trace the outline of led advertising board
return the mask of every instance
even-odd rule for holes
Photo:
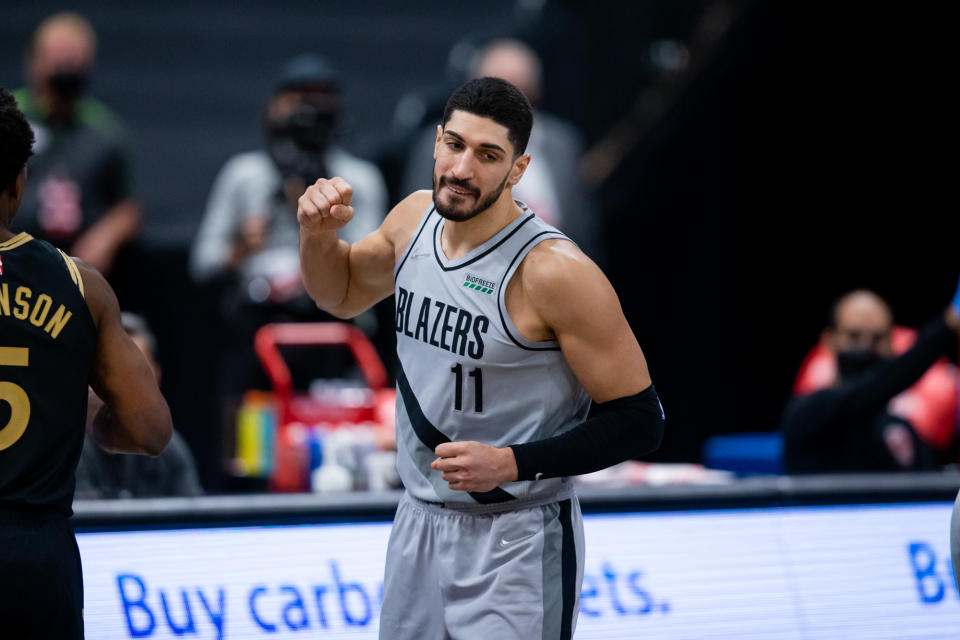
[[[585,515],[586,565],[576,639],[659,639],[896,640],[960,638],[960,600],[949,559],[949,524],[952,505],[943,503],[592,514]],[[270,638],[376,639],[389,522],[232,527],[78,533],[84,571],[86,636],[89,640],[195,638],[225,639]]]

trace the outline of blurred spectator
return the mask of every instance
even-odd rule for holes
[[[157,457],[110,453],[101,448],[89,436],[85,440],[77,469],[75,498],[82,499],[165,497],[167,496],[197,496],[203,493],[192,454],[181,436],[174,430],[172,438],[164,451]],[[121,317],[123,327],[147,359],[159,384],[162,370],[157,362],[156,338],[143,318],[135,314],[124,312]],[[98,419],[103,402],[90,391],[88,405],[88,423]]]
[[[192,252],[190,266],[193,277],[201,282],[220,276],[236,277],[240,296],[252,304],[291,303],[299,296],[312,308],[299,280],[299,232],[296,218],[297,198],[320,177],[343,175],[356,189],[354,204],[356,229],[344,229],[345,240],[353,242],[374,230],[384,217],[387,205],[385,185],[378,169],[372,164],[353,156],[334,142],[334,132],[341,109],[342,91],[340,75],[323,57],[307,54],[296,57],[285,64],[276,80],[264,114],[266,149],[242,153],[229,159],[217,177],[212,189],[202,224]]]
[[[888,411],[889,400],[915,382],[941,356],[955,352],[960,321],[960,292],[945,315],[936,319],[921,331],[913,347],[898,357],[892,357],[891,337],[893,322],[890,307],[874,293],[862,290],[852,292],[839,299],[831,310],[830,326],[824,331],[824,343],[837,357],[837,380],[831,387],[795,398],[786,407],[783,423],[785,469],[789,473],[914,470],[931,468],[932,453],[908,421]]]
[[[97,41],[93,28],[85,18],[73,13],[58,13],[44,20],[35,31],[27,52],[25,64],[28,86],[15,92],[18,103],[33,127],[36,138],[34,155],[29,164],[30,180],[14,230],[26,231],[53,244],[86,261],[105,274],[111,270],[120,248],[135,236],[140,222],[140,209],[132,194],[132,175],[125,133],[118,119],[105,105],[84,95],[94,65]]]
[[[385,181],[375,165],[354,156],[336,143],[335,132],[342,108],[342,84],[340,74],[325,57],[305,53],[282,64],[264,110],[265,148],[238,154],[227,161],[214,182],[202,222],[190,256],[190,274],[200,284],[220,285],[224,351],[217,385],[226,431],[232,430],[234,414],[244,390],[269,388],[269,383],[252,347],[256,330],[270,322],[334,320],[320,310],[305,293],[300,278],[297,200],[318,178],[341,175],[356,188],[353,203],[355,218],[341,236],[351,244],[377,228],[388,210]],[[324,358],[316,358],[316,352],[296,352],[290,362],[295,378],[342,376],[353,360],[342,353],[327,351]],[[376,330],[376,317],[370,312],[354,321],[369,334]]]
[[[579,162],[584,150],[583,140],[572,124],[536,109],[533,127],[527,149],[532,159],[522,180],[514,188],[514,195],[541,218],[565,232],[588,255],[600,264],[604,264],[603,222],[580,179]],[[470,77],[495,77],[503,79],[518,87],[536,108],[540,99],[542,74],[541,63],[536,53],[524,43],[511,39],[499,39],[489,43],[476,54],[470,69]],[[422,129],[410,148],[401,192],[406,194],[419,189],[432,188],[433,162],[433,148],[437,138],[436,122]]]
[[[929,368],[917,382],[891,400],[888,406],[890,412],[907,420],[922,440],[934,448],[935,461],[950,462],[956,459],[957,434],[960,421],[960,377],[956,366],[944,357]],[[834,385],[837,375],[837,358],[827,343],[830,335],[826,331],[820,340],[806,356],[794,383],[793,396],[804,395]],[[899,355],[907,351],[915,343],[918,333],[916,329],[895,325],[891,333],[891,347],[893,355]]]

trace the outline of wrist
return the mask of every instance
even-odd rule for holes
[[[301,244],[308,244],[321,251],[326,251],[337,245],[339,239],[336,230],[327,229],[301,225],[300,232]]]
[[[500,482],[515,482],[518,478],[518,469],[514,452],[512,447],[509,446],[498,449],[501,458],[500,471]]]

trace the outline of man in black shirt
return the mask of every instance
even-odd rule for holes
[[[58,13],[44,20],[36,30],[30,42],[24,66],[29,84],[13,93],[32,127],[36,138],[30,163],[30,176],[16,224],[16,230],[28,232],[89,263],[101,273],[109,275],[121,249],[135,238],[140,222],[140,208],[134,193],[130,146],[126,130],[118,117],[103,103],[84,94],[95,64],[97,39],[91,24],[78,14]]]
[[[25,232],[15,234],[9,229],[26,190],[26,165],[33,141],[33,133],[10,93],[0,88],[0,621],[1,637],[74,639],[83,638],[83,588],[79,553],[69,520],[74,489],[74,474],[82,446],[87,405],[87,389],[89,383],[112,411],[112,419],[100,421],[89,436],[110,450],[158,455],[169,441],[172,428],[170,414],[145,358],[123,329],[117,299],[100,273]]]
[[[831,472],[917,470],[931,467],[932,461],[930,452],[907,421],[888,412],[887,405],[892,398],[915,383],[936,360],[947,354],[956,353],[958,328],[960,324],[960,288],[958,294],[945,313],[927,325],[920,333],[913,347],[898,357],[892,357],[891,343],[892,315],[887,304],[874,293],[867,291],[855,291],[844,296],[834,305],[831,325],[825,332],[825,341],[837,357],[837,380],[833,386],[792,400],[787,406],[782,424],[785,465],[787,473],[827,473]]]

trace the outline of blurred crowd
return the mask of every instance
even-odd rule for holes
[[[344,231],[351,243],[377,227],[394,202],[411,191],[431,188],[432,152],[443,105],[428,91],[412,90],[397,106],[396,134],[377,159],[362,158],[345,147],[340,135],[350,115],[343,96],[353,79],[344,75],[333,52],[306,52],[284,61],[273,71],[259,118],[248,125],[259,132],[262,145],[227,157],[213,182],[188,256],[188,274],[197,287],[214,293],[220,344],[215,380],[204,381],[215,398],[217,416],[204,435],[177,435],[164,457],[149,460],[105,453],[87,442],[78,474],[77,498],[200,495],[202,475],[212,491],[268,489],[268,477],[251,478],[253,463],[240,452],[277,423],[251,418],[262,399],[250,391],[270,391],[276,380],[271,379],[255,344],[259,329],[270,324],[332,321],[306,295],[300,280],[297,199],[319,177],[342,176],[354,187],[355,220]],[[798,368],[794,389],[779,425],[768,425],[780,444],[775,454],[783,472],[796,473],[938,469],[957,461],[959,427],[956,318],[939,316],[919,333],[896,324],[889,304],[872,291],[857,290],[841,296],[829,310],[821,338]],[[62,13],[47,17],[25,41],[24,85],[14,93],[36,134],[36,151],[29,165],[29,186],[14,231],[27,231],[86,261],[111,278],[123,308],[143,297],[143,282],[131,277],[127,266],[136,248],[143,210],[130,148],[131,135],[118,115],[88,91],[96,66],[99,40],[92,24],[80,14]],[[564,231],[603,268],[611,262],[608,220],[599,212],[597,192],[634,146],[671,107],[734,21],[729,3],[709,3],[685,42],[662,43],[650,54],[661,62],[661,75],[641,93],[623,121],[607,123],[607,132],[589,151],[584,133],[572,122],[541,109],[546,79],[544,63],[531,43],[499,34],[465,40],[450,56],[460,58],[457,81],[486,76],[505,78],[523,91],[537,110],[529,147],[533,162],[514,193],[542,218]],[[304,398],[333,397],[317,379],[362,380],[361,371],[348,349],[327,348],[323,352],[285,349],[282,354]],[[390,300],[351,322],[372,340],[389,371],[393,360]],[[157,343],[145,318],[127,314],[123,322],[160,374],[157,355],[178,345]],[[391,448],[383,433],[361,439],[370,451]],[[377,396],[372,415],[383,426],[391,409]],[[332,472],[322,476],[327,485],[350,488]],[[309,459],[301,464],[310,469],[324,463]],[[93,399],[89,419],[95,421],[98,407]],[[379,472],[377,486],[389,484]],[[195,443],[196,463],[187,442]],[[930,292],[947,299],[950,291]]]

